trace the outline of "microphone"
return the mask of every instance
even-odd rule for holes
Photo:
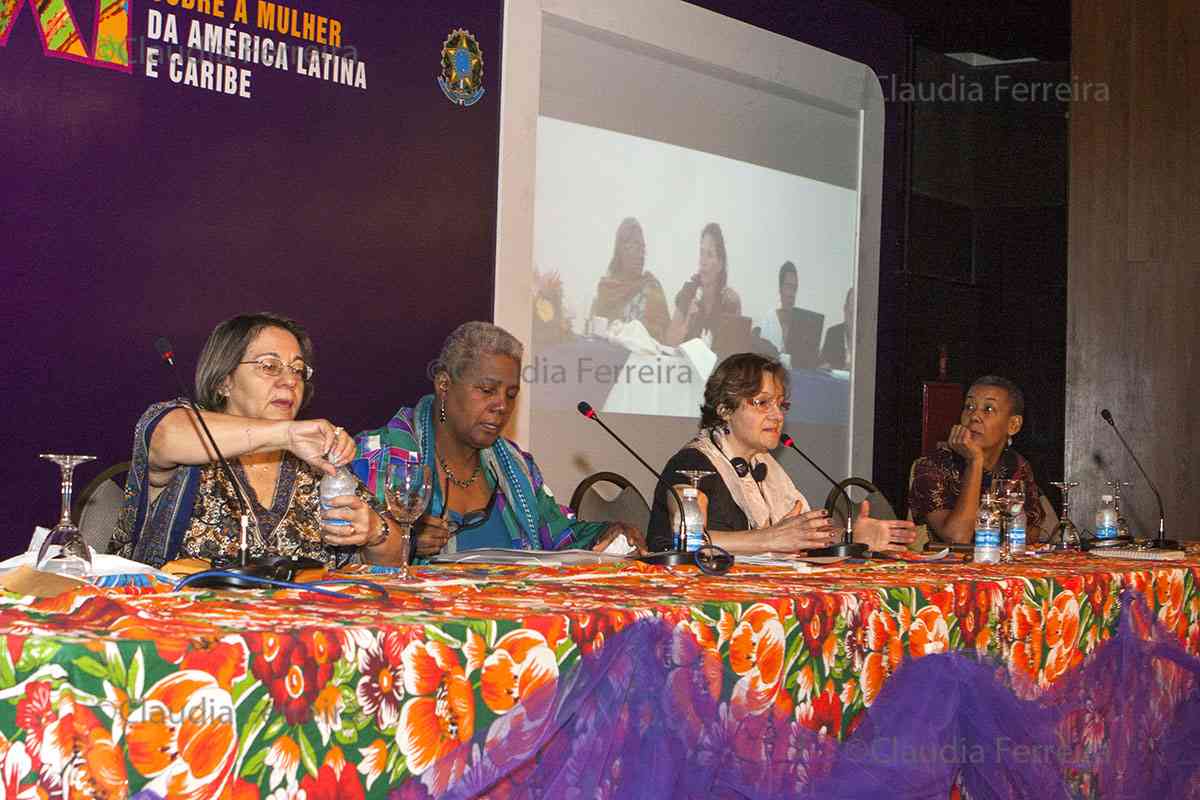
[[[225,458],[206,424],[199,408],[193,399],[174,361],[174,352],[170,342],[166,337],[159,336],[155,342],[155,347],[163,361],[175,375],[183,398],[187,400],[216,456],[225,475],[233,487],[240,514],[239,562],[241,567],[247,567],[249,559],[248,530],[250,515],[249,507],[243,495],[243,489],[226,458]]]
[[[847,505],[846,526],[842,542],[828,547],[807,551],[809,556],[820,557],[830,556],[859,558],[865,556],[869,548],[865,543],[854,543],[853,538],[853,527],[854,507],[843,486],[833,478],[796,445],[792,436],[782,432],[780,439],[782,444],[794,450],[826,479],[830,482],[846,501]]]
[[[644,467],[656,477],[658,484],[665,486],[675,500],[680,510],[678,538],[681,544],[686,548],[684,510],[682,501],[674,486],[664,480],[661,474],[652,467],[619,436],[601,420],[590,404],[585,401],[579,401],[577,409],[581,415],[596,422]],[[669,566],[697,564],[695,554],[685,549],[675,549],[646,555],[638,559],[646,563]]]
[[[1157,538],[1150,541],[1150,547],[1157,549],[1170,549],[1177,550],[1182,549],[1178,541],[1166,538],[1165,529],[1165,511],[1161,495],[1139,460],[1115,424],[1112,413],[1107,409],[1102,409],[1100,413],[1102,418],[1114,431],[1127,452],[1130,456],[1155,495],[1159,509],[1159,526]]]

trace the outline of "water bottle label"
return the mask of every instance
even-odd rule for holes
[[[1026,542],[1026,529],[1022,527],[1012,527],[1009,531],[1009,541],[1011,546],[1024,546]]]
[[[339,519],[328,519],[323,517],[322,520],[323,524],[338,526],[349,526],[352,524],[349,520]],[[329,510],[333,509],[333,506],[321,501],[320,506],[322,510]]]
[[[1109,527],[1098,527],[1095,533],[1097,539],[1112,539],[1117,537],[1118,533],[1117,529],[1114,525]]]
[[[977,548],[998,548],[1000,544],[1000,531],[996,528],[975,529],[974,546]]]
[[[688,528],[686,531],[686,550],[690,552],[697,550],[704,544],[704,534],[701,528]]]

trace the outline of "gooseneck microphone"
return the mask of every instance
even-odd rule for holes
[[[842,543],[807,551],[809,556],[818,557],[834,556],[839,557],[864,557],[870,547],[864,543],[857,543],[853,541],[853,529],[854,507],[852,502],[842,485],[836,481],[823,469],[796,445],[793,437],[785,433],[781,433],[780,442],[795,451],[839,491],[847,504],[846,525]]]
[[[191,395],[175,363],[173,349],[168,338],[160,336],[155,342],[155,346],[163,361],[173,372],[178,382],[182,397],[188,402],[217,458],[222,470],[233,487],[240,514],[239,562],[241,567],[247,567],[249,559],[248,531],[250,516],[249,507],[243,495],[243,489],[229,463],[222,453],[204,419],[199,408]]]
[[[656,477],[658,483],[664,486],[675,500],[680,510],[678,538],[679,542],[685,543],[686,539],[685,531],[684,508],[681,498],[673,485],[665,481],[660,473],[652,467],[619,436],[601,420],[590,404],[585,401],[580,401],[577,406],[578,413],[597,423],[644,467]],[[694,554],[684,549],[673,549],[666,551],[649,554],[638,559],[646,563],[670,566],[696,564]]]
[[[1114,431],[1127,452],[1130,456],[1155,495],[1159,509],[1159,526],[1157,538],[1150,541],[1150,546],[1155,549],[1181,549],[1179,542],[1175,540],[1166,538],[1165,529],[1165,511],[1160,492],[1115,424],[1112,414],[1108,409],[1102,409],[1100,413],[1102,418]]]

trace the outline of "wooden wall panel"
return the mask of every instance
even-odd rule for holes
[[[1072,74],[1077,81],[1106,84],[1108,102],[1082,100],[1071,105],[1066,434],[1065,472],[1080,483],[1075,523],[1089,526],[1105,478],[1116,477],[1134,481],[1125,514],[1143,532],[1156,528],[1157,504],[1113,432],[1097,415],[1107,406],[1163,493],[1170,533],[1179,538],[1200,538],[1195,512],[1200,504],[1200,373],[1193,351],[1200,345],[1200,105],[1200,5],[1191,0],[1098,0],[1073,4]]]

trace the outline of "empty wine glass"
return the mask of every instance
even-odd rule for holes
[[[1080,482],[1070,481],[1058,481],[1050,483],[1062,491],[1062,512],[1057,526],[1048,541],[1054,550],[1079,550],[1081,545],[1079,531],[1069,517],[1069,491],[1078,486]]]
[[[431,473],[427,464],[402,460],[389,462],[386,470],[384,492],[388,511],[400,528],[402,540],[401,547],[402,554],[399,574],[400,580],[410,580],[409,565],[411,550],[411,526],[424,513],[431,496]]]
[[[79,529],[71,519],[71,510],[74,468],[79,464],[95,460],[95,455],[41,454],[39,457],[53,462],[59,466],[61,475],[60,489],[62,506],[59,521],[43,542],[38,554],[37,565],[38,569],[48,568],[53,571],[71,575],[84,576],[90,573],[92,565],[91,555]],[[49,557],[50,547],[55,544],[60,545],[60,552],[52,558]]]

